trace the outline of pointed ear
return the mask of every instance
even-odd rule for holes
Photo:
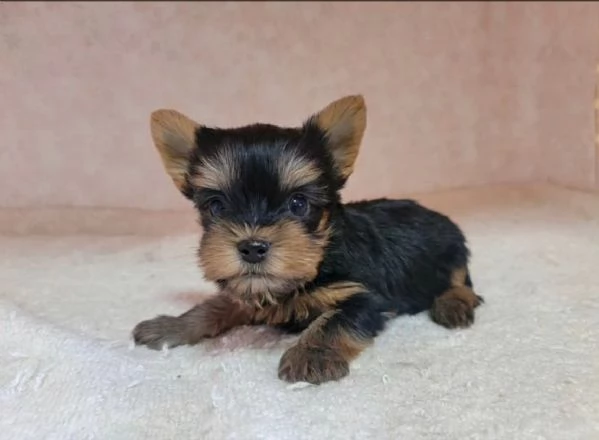
[[[316,125],[326,136],[328,149],[341,178],[345,180],[352,174],[366,127],[366,105],[362,95],[350,95],[334,101],[312,117],[309,122]]]
[[[161,109],[154,111],[151,115],[151,133],[154,144],[160,154],[164,167],[179,190],[184,193],[185,178],[188,168],[190,154],[195,147],[196,131],[200,125],[184,115],[174,110]]]

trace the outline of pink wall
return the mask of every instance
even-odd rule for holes
[[[369,124],[357,170],[346,191],[347,198],[400,194],[463,186],[545,180],[585,188],[597,186],[592,105],[599,50],[599,3],[509,3],[228,3],[0,3],[0,206],[88,206],[175,209],[188,207],[164,173],[150,140],[148,121],[151,110],[170,106],[210,125],[233,125],[259,121],[294,125],[330,101],[348,93],[364,93],[369,107]]]
[[[539,122],[535,128],[539,134],[539,144],[544,152],[547,163],[547,176],[550,181],[570,187],[587,189],[592,188],[599,189],[599,157],[597,146],[593,141],[596,135],[593,106],[595,98],[599,60],[599,3],[588,2],[576,3],[557,2],[552,4],[539,5],[529,4],[540,25],[534,31],[539,42],[534,59],[542,76],[537,86],[535,99],[539,115]]]

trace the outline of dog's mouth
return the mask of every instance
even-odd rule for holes
[[[260,273],[254,273],[250,274],[245,274],[233,277],[217,280],[218,284],[225,286],[229,286],[242,283],[248,284],[252,283],[252,287],[258,288],[261,287],[272,292],[287,293],[288,291],[297,289],[305,284],[306,280],[302,279],[282,278]],[[256,284],[261,282],[261,285]]]

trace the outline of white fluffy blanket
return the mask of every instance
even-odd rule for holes
[[[456,192],[421,199],[452,214],[468,234],[473,252],[473,277],[478,292],[486,298],[471,329],[451,332],[433,324],[425,315],[395,319],[384,334],[352,366],[349,378],[322,386],[293,387],[276,379],[278,358],[294,339],[263,328],[239,329],[203,345],[160,352],[130,347],[130,330],[139,321],[161,313],[181,313],[213,287],[202,282],[193,260],[197,235],[188,233],[168,236],[4,236],[0,242],[0,438],[4,440],[291,439],[519,439],[599,440],[599,198],[554,188],[533,187]]]

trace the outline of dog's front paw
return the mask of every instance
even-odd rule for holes
[[[134,329],[132,333],[134,341],[136,345],[145,345],[152,349],[158,350],[164,347],[172,348],[181,345],[187,344],[188,342],[186,323],[180,318],[162,315],[153,319],[140,322]]]
[[[317,349],[304,347],[299,344],[288,349],[281,358],[278,371],[278,377],[288,382],[307,382],[313,384],[319,384],[330,381],[338,380],[349,374],[349,363],[334,351],[329,349]]]

